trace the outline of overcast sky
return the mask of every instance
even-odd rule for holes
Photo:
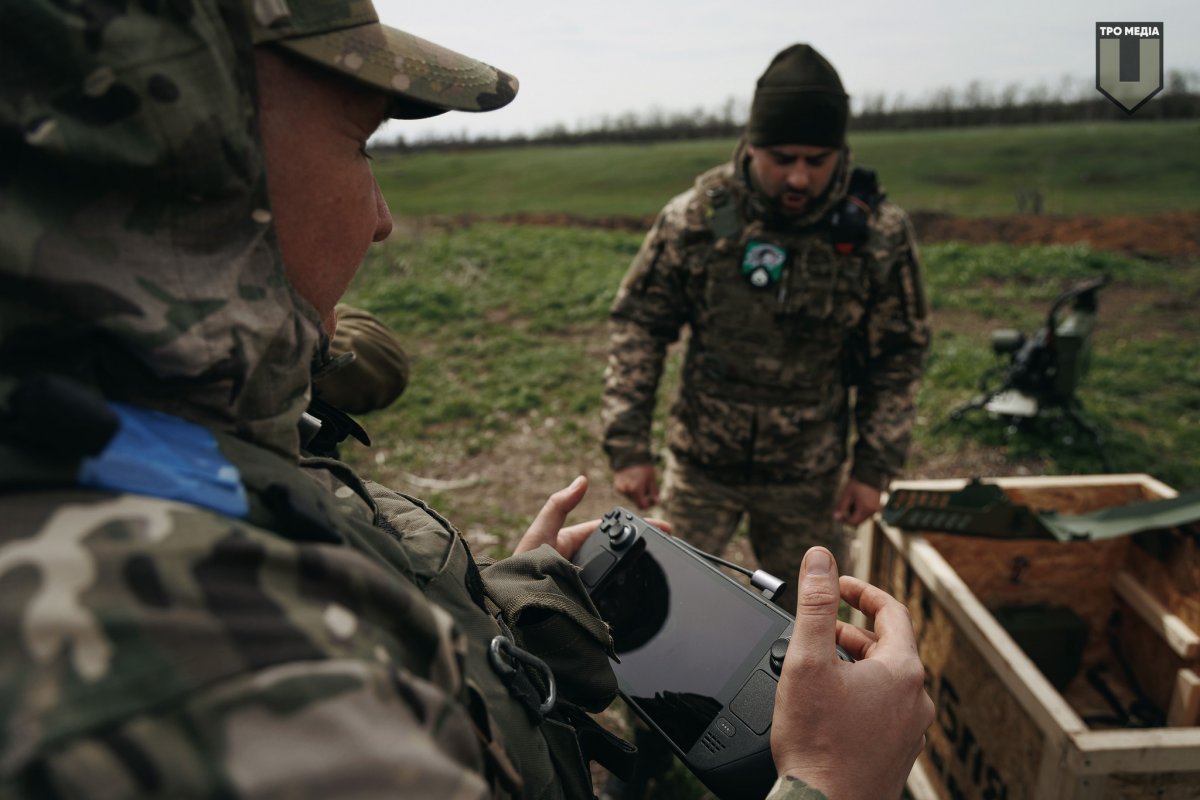
[[[1100,0],[1011,0],[1003,4],[919,0],[847,3],[800,0],[509,0],[503,3],[480,0],[374,0],[382,21],[510,71],[521,81],[519,95],[506,109],[484,114],[451,113],[428,121],[391,122],[381,134],[417,139],[429,133],[481,135],[532,134],[560,123],[571,129],[628,112],[715,110],[732,96],[744,111],[756,80],[776,52],[799,40],[814,45],[836,66],[849,93],[856,98],[880,94],[917,100],[944,86],[960,90],[977,79],[996,92],[1014,82],[1027,89],[1041,83],[1053,91],[1068,77],[1078,86],[1095,82],[1095,22],[1163,22],[1164,71],[1181,70],[1200,80],[1200,0],[1139,0],[1135,3]]]

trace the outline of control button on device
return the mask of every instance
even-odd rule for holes
[[[610,553],[602,551],[596,554],[582,569],[580,576],[587,587],[593,587],[600,581],[616,561],[616,557]]]
[[[765,671],[760,669],[752,674],[729,706],[729,710],[753,732],[760,735],[766,732],[771,725],[777,684],[776,679]]]
[[[769,651],[770,665],[772,671],[778,676],[781,672],[783,663],[790,640],[787,638],[779,638],[774,641],[771,646]]]
[[[609,537],[612,548],[622,548],[632,542],[635,531],[633,525],[625,524],[617,528],[615,527],[607,532]]]
[[[718,717],[715,723],[715,728],[727,737],[733,737],[736,731],[735,727],[731,721],[724,717]]]

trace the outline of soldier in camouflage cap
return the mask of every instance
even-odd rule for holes
[[[847,549],[841,523],[858,524],[879,509],[881,491],[904,464],[929,334],[915,241],[906,214],[884,199],[872,172],[853,166],[845,140],[849,102],[835,69],[813,47],[799,43],[778,53],[758,82],[746,131],[731,162],[699,175],[693,188],[670,201],[658,217],[624,279],[611,310],[611,347],[604,389],[604,446],[614,471],[616,488],[643,509],[658,502],[658,483],[649,434],[666,348],[689,328],[681,386],[667,426],[668,462],[663,491],[664,510],[678,533],[705,550],[720,552],[745,517],[754,551],[763,568],[785,579],[793,574],[808,546],[825,545],[842,559]],[[851,458],[846,450],[851,420],[856,434]],[[791,590],[779,600],[786,609],[795,603]]]
[[[301,454],[299,422],[309,399],[312,363],[325,360],[336,303],[368,245],[389,233],[391,218],[362,150],[383,118],[496,107],[510,99],[517,84],[502,72],[379,26],[368,3],[289,0],[103,3],[15,0],[0,5],[0,559],[0,796],[7,798],[589,797],[589,776],[577,732],[613,696],[609,633],[566,559],[595,523],[561,527],[587,487],[583,478],[553,496],[508,560],[476,563],[456,529],[423,503],[357,477],[344,463]],[[835,688],[835,676],[802,682],[785,669],[779,718],[781,771],[798,776],[833,773],[838,756],[796,748],[815,708],[806,687]],[[885,632],[898,604],[860,587]],[[860,657],[886,648],[883,636],[844,642]],[[899,724],[897,742],[912,748],[920,729]],[[820,618],[833,644],[833,608]],[[780,794],[809,791],[793,780]]]

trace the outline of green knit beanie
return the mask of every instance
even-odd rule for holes
[[[747,126],[748,141],[756,147],[787,144],[838,147],[844,145],[849,107],[848,99],[836,70],[821,54],[807,44],[795,44],[778,53],[758,81]]]

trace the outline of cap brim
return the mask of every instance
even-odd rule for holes
[[[514,76],[481,62],[405,32],[375,23],[314,35],[277,39],[274,44],[393,96],[391,118],[416,119],[434,116],[451,110],[477,112],[493,110],[507,105],[517,94],[518,82]]]

